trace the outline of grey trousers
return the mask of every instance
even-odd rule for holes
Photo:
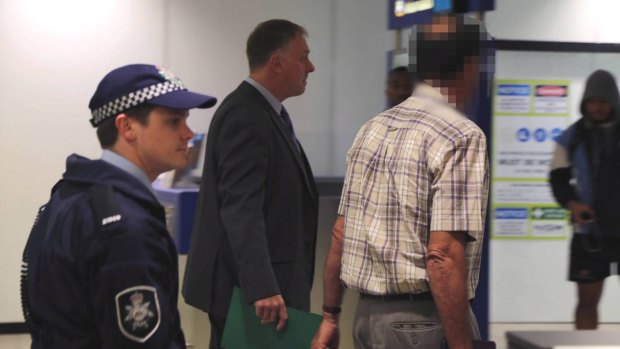
[[[373,300],[360,298],[358,304],[354,318],[353,331],[354,345],[356,349],[400,349],[405,348],[428,349],[440,349],[444,333],[433,299],[405,300]],[[470,306],[469,310],[471,335],[473,339],[480,339],[480,334],[476,319]]]

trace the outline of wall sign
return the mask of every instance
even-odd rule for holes
[[[495,86],[493,109],[492,145],[492,176],[491,211],[492,225],[491,230],[493,238],[520,239],[565,239],[569,230],[568,213],[556,204],[548,184],[549,167],[556,139],[569,124],[569,115],[570,82],[549,80],[498,80]]]

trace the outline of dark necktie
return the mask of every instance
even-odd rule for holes
[[[280,114],[281,117],[285,125],[286,129],[291,137],[291,139],[297,148],[299,149],[298,141],[297,140],[292,123],[292,122],[288,113],[284,107],[282,107]]]

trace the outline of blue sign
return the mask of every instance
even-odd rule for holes
[[[528,208],[495,208],[495,219],[513,219],[524,220],[528,218]]]
[[[562,134],[563,130],[559,128],[555,128],[551,130],[551,137],[553,141],[557,141],[558,137]]]
[[[453,7],[452,0],[435,0],[434,7],[434,12],[452,11]]]
[[[524,84],[498,84],[497,91],[498,95],[503,96],[529,96],[531,93],[531,86]]]
[[[429,22],[433,12],[433,1],[423,0],[388,0],[388,29],[395,29],[408,28],[416,24]]]
[[[534,139],[538,142],[544,142],[547,137],[547,133],[545,129],[539,128],[534,131]]]
[[[526,128],[522,128],[518,130],[516,135],[517,139],[521,142],[525,142],[529,140],[530,134],[529,130]]]
[[[478,12],[491,11],[495,9],[495,0],[388,0],[388,30],[407,28],[417,24],[426,22],[431,18],[432,14],[437,12],[460,13]]]
[[[564,129],[558,128],[554,128],[550,130],[547,130],[543,128],[537,128],[533,130],[523,127],[517,130],[515,134],[516,139],[520,142],[526,142],[531,140],[538,142],[544,142],[548,140],[557,141],[557,139],[562,133]]]

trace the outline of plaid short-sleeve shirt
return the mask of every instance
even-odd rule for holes
[[[488,162],[485,135],[476,125],[448,104],[440,93],[427,85],[420,85],[407,101],[374,117],[360,129],[347,155],[347,171],[338,212],[345,217],[345,232],[341,274],[341,279],[347,287],[365,293],[380,295],[427,292],[429,287],[425,261],[429,236],[432,231],[462,231],[468,234],[466,253],[468,276],[468,297],[473,299],[478,280],[488,192]]]

